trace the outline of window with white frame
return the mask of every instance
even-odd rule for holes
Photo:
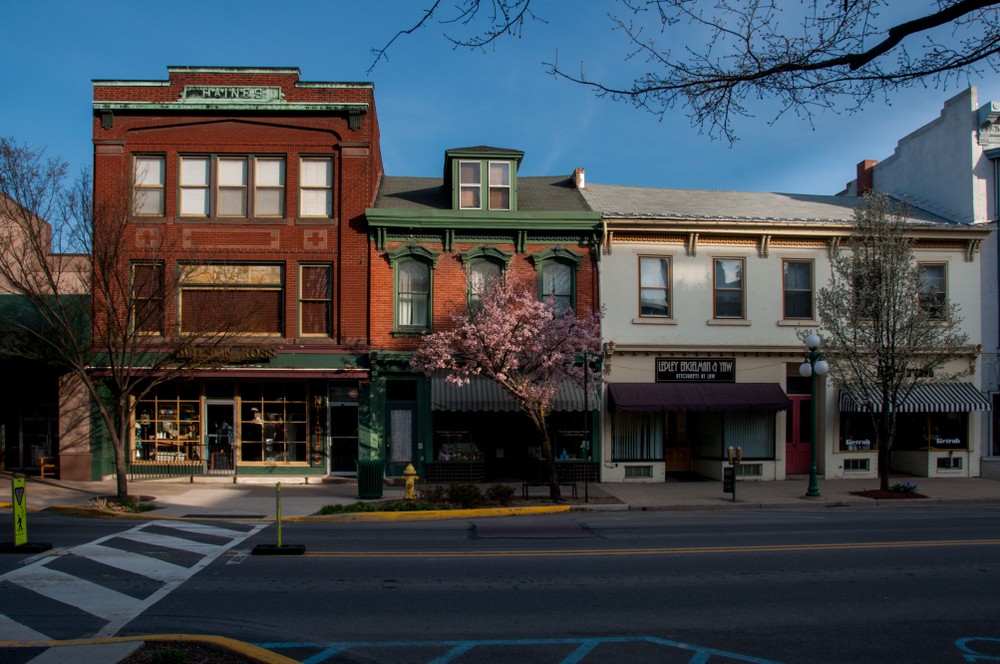
[[[744,259],[719,258],[714,260],[714,318],[721,319],[744,319]]]
[[[461,161],[459,165],[460,193],[460,209],[481,209],[481,161]]]
[[[299,335],[304,336],[328,337],[332,336],[332,266],[326,265],[301,265],[299,283]]]
[[[182,333],[195,334],[237,331],[260,336],[281,336],[284,332],[284,270],[281,264],[197,264],[182,266],[180,280],[180,328]]]
[[[328,218],[333,216],[333,159],[329,158],[308,157],[301,159],[299,179],[300,191],[300,206],[299,215],[303,217],[324,217]]]
[[[813,262],[808,260],[784,260],[783,268],[784,319],[802,319],[811,320],[813,316],[813,299],[812,280]]]
[[[284,217],[285,181],[285,161],[283,157],[219,156],[180,156],[180,215],[198,217]],[[252,189],[254,196],[248,196]]]
[[[640,317],[670,317],[670,257],[639,257],[640,277]]]
[[[511,163],[507,161],[491,162],[489,164],[489,210],[511,210],[510,196],[511,190]]]
[[[134,201],[133,205],[134,213],[138,216],[163,216],[165,212],[165,156],[143,155],[134,157]]]
[[[946,266],[942,263],[920,263],[919,270],[921,279],[919,301],[922,308],[933,318],[944,318],[947,301]]]

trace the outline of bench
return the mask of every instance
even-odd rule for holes
[[[47,471],[51,471],[51,477],[58,478],[58,458],[53,456],[40,457],[40,476],[45,479]]]
[[[549,487],[549,481],[524,481],[522,484],[522,497],[525,498],[529,497],[529,487]],[[556,482],[559,487],[570,487],[572,496],[575,500],[577,497],[577,485],[575,481],[563,481],[561,480]]]

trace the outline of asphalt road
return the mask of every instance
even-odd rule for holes
[[[619,662],[964,662],[981,655],[1000,659],[1000,507],[985,505],[861,510],[779,510],[673,513],[575,513],[547,516],[405,523],[285,523],[282,542],[306,545],[306,556],[247,556],[254,544],[276,542],[273,524],[232,546],[173,588],[144,587],[108,568],[62,563],[64,573],[87,575],[146,601],[117,634],[208,633],[259,643],[309,664],[324,662]],[[47,539],[63,549],[123,531],[136,524],[39,516],[30,525],[32,539]],[[196,563],[143,542],[133,532],[129,551],[189,566]],[[47,615],[23,618],[40,629],[60,622],[59,608],[48,600]],[[0,613],[11,616],[10,597],[28,592],[18,586],[18,593],[0,592]],[[7,557],[0,559],[0,585],[5,575],[24,565]],[[197,534],[205,542],[228,546],[216,531]],[[168,530],[149,525],[146,536],[162,537]],[[76,608],[64,617],[81,622]]]

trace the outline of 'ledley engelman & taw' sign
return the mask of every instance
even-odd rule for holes
[[[683,358],[657,358],[655,362],[655,372],[656,382],[735,382],[735,358]]]

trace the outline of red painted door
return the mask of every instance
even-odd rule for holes
[[[788,395],[793,405],[786,412],[786,449],[785,454],[786,474],[797,474],[809,472],[811,460],[811,448],[810,444],[812,439],[811,422],[811,396],[796,396]]]

